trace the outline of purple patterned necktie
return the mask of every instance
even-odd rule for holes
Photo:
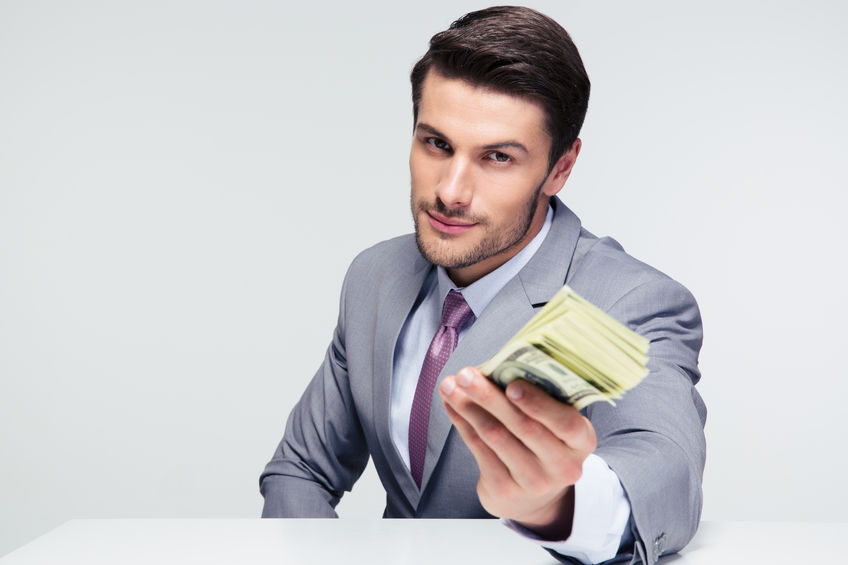
[[[413,478],[420,489],[426,450],[431,401],[437,379],[447,360],[457,345],[459,329],[469,320],[473,313],[459,291],[451,290],[446,297],[444,302],[441,325],[430,344],[421,370],[412,405],[409,427],[409,444],[410,468]]]

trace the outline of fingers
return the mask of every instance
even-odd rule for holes
[[[550,397],[540,389],[524,381],[511,383],[505,394],[476,369],[469,367],[443,380],[439,389],[447,414],[474,457],[480,469],[478,492],[481,504],[492,514],[532,524],[559,523],[566,513],[561,502],[581,475],[583,461],[595,447],[595,434],[591,423],[577,410]]]
[[[580,477],[582,460],[589,453],[583,453],[583,445],[578,451],[569,445],[564,439],[548,429],[544,422],[523,411],[520,405],[507,398],[499,388],[483,376],[476,368],[465,368],[454,377],[446,377],[440,387],[443,401],[466,420],[476,433],[501,459],[518,483],[535,485],[553,475],[566,476],[572,483]],[[541,390],[526,390],[518,388],[524,393],[519,401],[538,412],[554,409],[554,414],[546,416],[546,420],[572,419],[577,421],[577,427],[584,425],[582,415],[571,407],[557,402],[551,406],[542,402],[537,393],[544,394]],[[559,422],[559,429],[568,426]],[[571,436],[579,436],[578,429]]]
[[[477,433],[472,425],[461,416],[452,408],[446,404],[445,407],[449,418],[470,450],[477,461],[479,467],[486,470],[490,479],[503,484],[508,483],[512,478],[508,469],[497,455],[485,442]]]
[[[478,461],[481,471],[487,471],[487,479],[494,479],[488,473],[490,464],[495,468],[503,467],[503,473],[497,471],[496,480],[501,480],[504,473],[516,482],[524,484],[532,481],[539,473],[540,465],[534,452],[527,446],[503,423],[503,419],[524,417],[519,410],[512,405],[496,387],[486,390],[486,383],[476,382],[484,378],[478,373],[475,378],[461,373],[454,379],[447,377],[439,388],[450,418]],[[466,387],[475,387],[480,402],[475,401],[467,394]],[[477,454],[483,454],[482,460]],[[556,440],[551,436],[551,441]]]
[[[596,447],[594,430],[590,422],[574,408],[554,399],[538,388],[524,381],[511,382],[506,395],[475,368],[465,368],[454,377],[446,377],[439,387],[443,402],[464,419],[466,424],[476,432],[475,441],[482,441],[497,454],[517,481],[524,484],[537,484],[542,476],[556,476],[575,483],[582,473],[582,462]]]
[[[577,409],[561,402],[550,396],[537,386],[519,379],[510,383],[506,390],[506,396],[521,412],[533,420],[538,422],[572,449],[578,452],[592,453],[596,447],[596,438],[593,426]]]
[[[506,395],[475,368],[469,367],[460,371],[455,378],[449,377],[443,380],[440,390],[444,401],[461,413],[473,410],[475,406],[481,408],[501,423],[528,448],[538,455],[542,455],[564,443],[570,450],[589,453],[595,449],[595,434],[590,422],[575,408],[556,400],[537,387],[522,380],[515,381],[508,386]],[[481,425],[487,425],[484,415],[479,415],[470,420],[472,424],[479,420]]]

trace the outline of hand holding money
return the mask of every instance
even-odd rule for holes
[[[498,353],[478,368],[482,373],[503,388],[517,378],[522,378],[542,388],[550,395],[579,409],[598,401],[605,401],[613,405],[625,392],[638,384],[648,373],[646,366],[649,342],[575,293],[570,287],[564,286],[552,298]]]

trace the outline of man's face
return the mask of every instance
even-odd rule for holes
[[[447,269],[455,283],[464,286],[491,272],[517,253],[537,234],[544,222],[549,197],[557,193],[567,177],[579,148],[579,142],[548,172],[548,155],[551,141],[544,129],[545,114],[537,102],[474,86],[462,80],[446,78],[431,70],[424,79],[410,156],[412,210],[419,249],[428,260]]]

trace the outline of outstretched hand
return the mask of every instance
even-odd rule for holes
[[[554,399],[537,387],[523,380],[516,380],[507,387],[506,394],[473,367],[466,367],[454,375],[446,377],[438,388],[449,417],[475,458],[480,470],[477,492],[482,506],[491,514],[516,521],[547,539],[563,540],[570,534],[574,503],[573,485],[581,477],[583,460],[597,447],[594,427],[577,409]]]

